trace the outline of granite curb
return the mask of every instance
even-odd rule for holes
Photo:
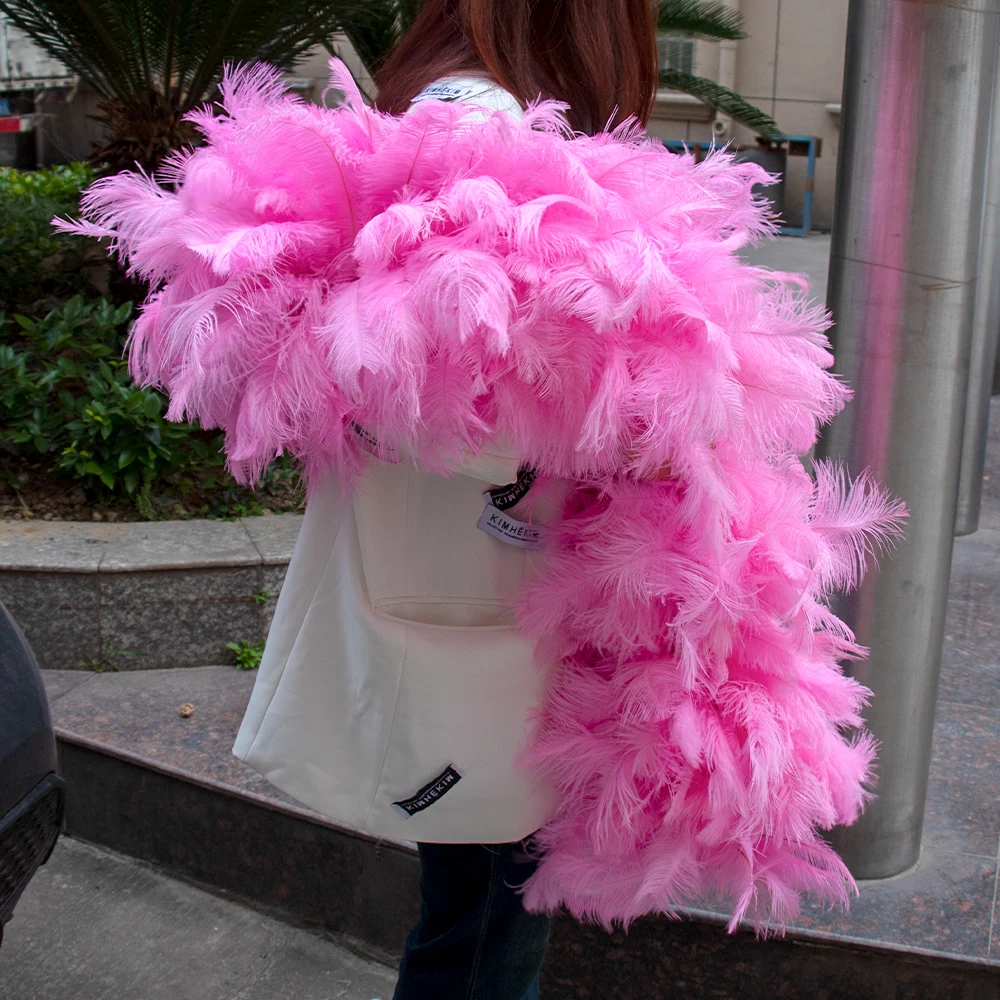
[[[19,521],[0,522],[0,572],[111,573],[288,564],[302,520],[302,514],[280,514],[228,521],[195,519],[178,521],[110,523]]]
[[[303,516],[286,514],[231,521],[198,520],[144,523],[6,522],[0,525],[0,598],[21,626],[43,667],[62,669],[124,670],[190,666],[231,661],[228,641],[258,642],[265,639]]]

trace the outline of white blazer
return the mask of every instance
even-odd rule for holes
[[[255,686],[233,753],[279,788],[325,816],[376,836],[424,842],[510,842],[528,835],[554,815],[555,790],[513,763],[527,735],[530,714],[546,689],[547,669],[536,663],[530,643],[514,631],[510,602],[540,557],[539,552],[502,541],[478,527],[486,505],[484,491],[516,481],[518,469],[515,456],[498,449],[473,459],[462,474],[447,479],[422,472],[409,457],[394,465],[373,460],[354,499],[344,499],[332,477],[313,493],[280,595]],[[461,100],[522,114],[511,95],[481,77],[452,77],[437,81],[416,97]]]

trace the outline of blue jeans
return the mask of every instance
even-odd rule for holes
[[[421,918],[407,939],[393,1000],[538,1000],[538,976],[547,949],[550,921],[547,916],[527,913],[516,890],[534,871],[536,863],[526,855],[522,843],[490,845],[462,844],[418,844],[421,863]]]

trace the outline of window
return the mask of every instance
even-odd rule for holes
[[[660,70],[671,70],[690,74],[694,72],[694,40],[679,36],[663,34],[658,37],[659,64]]]

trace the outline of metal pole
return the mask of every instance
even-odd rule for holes
[[[887,877],[915,864],[919,853],[951,555],[968,374],[988,130],[998,34],[1000,0],[970,0],[962,4],[900,0],[850,0],[836,206],[828,301],[835,318],[836,368],[854,388],[855,398],[825,433],[818,453],[844,459],[855,474],[867,467],[910,506],[906,540],[860,590],[839,602],[839,610],[871,652],[870,660],[852,666],[852,672],[875,693],[866,721],[881,743],[877,799],[854,827],[834,831],[832,840],[858,878]]]
[[[955,531],[958,536],[971,534],[978,531],[988,430],[990,403],[1000,328],[1000,73],[994,85],[989,155],[980,246],[979,277],[977,284],[968,391],[960,466],[960,476]]]

